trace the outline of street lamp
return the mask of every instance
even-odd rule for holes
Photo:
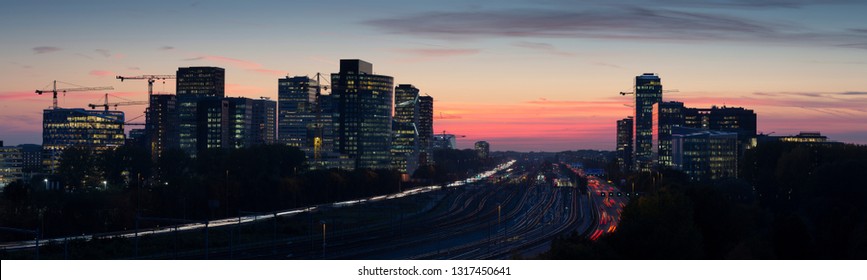
[[[104,189],[107,189],[107,181],[105,180],[101,182],[103,183],[104,186]]]
[[[48,190],[48,180],[46,177],[44,180],[45,185],[45,189]]]

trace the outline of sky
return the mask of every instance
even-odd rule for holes
[[[118,81],[115,75],[174,74],[178,67],[215,66],[226,68],[226,96],[277,98],[278,77],[336,73],[340,59],[362,59],[372,63],[377,74],[393,76],[396,84],[412,84],[435,99],[434,131],[460,135],[458,148],[470,148],[478,139],[490,142],[492,150],[551,151],[586,149],[614,150],[616,120],[633,115],[633,97],[617,94],[632,89],[635,75],[657,72],[666,90],[663,100],[684,102],[687,107],[733,106],[753,109],[758,116],[758,132],[787,135],[816,130],[836,141],[867,144],[867,18],[867,1],[747,0],[652,0],[640,1],[606,0],[573,1],[543,0],[509,1],[154,1],[143,2],[113,1],[18,1],[4,4],[0,14],[0,137],[6,144],[41,143],[42,110],[51,106],[51,96],[34,94],[56,80],[75,86],[113,86],[112,91],[66,93],[58,98],[61,108],[82,108],[91,103],[102,103],[106,92],[110,102],[147,100],[146,81]],[[144,106],[119,107],[131,119],[143,122]],[[155,84],[155,92],[174,93],[174,81]]]

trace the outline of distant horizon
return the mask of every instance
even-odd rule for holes
[[[434,99],[434,133],[460,134],[458,148],[464,148],[481,139],[491,143],[491,150],[546,151],[585,149],[615,149],[615,121],[632,115],[633,97],[617,94],[632,89],[635,75],[658,73],[665,89],[678,91],[663,94],[663,101],[681,101],[688,107],[733,106],[756,111],[758,132],[792,136],[802,131],[818,131],[833,141],[867,145],[867,85],[863,77],[867,70],[867,27],[861,19],[867,3],[859,1],[751,1],[729,0],[693,1],[652,0],[639,3],[621,0],[580,2],[512,0],[493,3],[470,3],[450,0],[407,4],[399,1],[318,3],[250,2],[156,2],[133,10],[123,3],[18,3],[5,7],[0,25],[4,40],[0,53],[0,140],[13,144],[41,142],[42,109],[51,105],[51,96],[34,94],[54,80],[85,86],[112,86],[115,100],[146,100],[146,81],[117,81],[115,75],[174,74],[178,68],[197,64],[226,68],[226,96],[257,98],[264,96],[276,101],[278,77],[337,73],[339,59],[356,58],[371,62],[375,73],[394,77],[394,84],[412,84]],[[87,103],[101,103],[105,92],[77,92],[58,96],[62,108],[86,108]],[[154,93],[174,93],[174,80],[155,82]],[[129,120],[143,114],[145,105],[121,107]],[[43,17],[47,14],[63,14],[63,17]]]

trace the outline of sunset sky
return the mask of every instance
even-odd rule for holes
[[[758,116],[758,131],[778,135],[795,134],[801,131],[820,131],[833,140],[867,144],[867,1],[731,0],[696,1],[678,0],[621,1],[617,0],[575,1],[439,1],[428,1],[22,1],[2,4],[0,15],[0,138],[10,145],[41,142],[42,109],[51,106],[51,96],[34,94],[56,80],[84,86],[114,86],[112,101],[146,100],[146,81],[116,81],[115,75],[174,74],[179,66],[218,66],[226,69],[226,96],[277,97],[277,77],[337,73],[339,59],[358,58],[373,63],[375,73],[394,77],[396,84],[412,84],[435,98],[435,130],[467,136],[458,140],[460,148],[468,148],[477,140],[489,140],[492,150],[547,151],[586,149],[614,150],[615,120],[632,115],[632,96],[619,96],[618,92],[631,90],[635,76],[647,72],[659,73],[665,88],[679,91],[665,94],[663,100],[678,100],[691,107],[740,106],[755,110]],[[68,93],[59,99],[60,107],[83,107],[90,103],[101,103],[104,92]],[[122,107],[128,120],[143,114],[144,106]],[[154,85],[156,91],[174,93],[174,81]]]

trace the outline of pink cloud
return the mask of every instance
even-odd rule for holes
[[[89,72],[90,75],[100,77],[114,77],[117,75],[113,72],[104,70],[93,70]]]

